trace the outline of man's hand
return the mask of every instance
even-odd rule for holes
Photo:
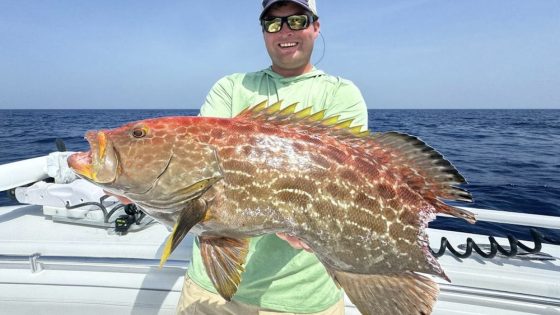
[[[303,249],[307,251],[308,252],[313,252],[310,247],[301,240],[298,238],[294,236],[287,233],[276,233],[276,234],[280,239],[284,240],[290,244],[293,248],[298,249]]]

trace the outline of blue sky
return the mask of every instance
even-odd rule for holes
[[[0,0],[0,108],[198,108],[214,81],[229,73],[259,70],[270,65],[257,19],[260,9],[260,0],[171,1],[113,0]],[[350,79],[361,89],[369,108],[560,108],[560,0],[431,0],[335,1],[317,0],[325,46],[318,40],[313,60],[317,62],[324,49],[325,56],[317,66],[330,73]]]

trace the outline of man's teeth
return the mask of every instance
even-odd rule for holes
[[[295,43],[280,43],[279,46],[283,48],[292,47],[296,46],[298,44],[294,42]]]

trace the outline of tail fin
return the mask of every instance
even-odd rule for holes
[[[439,291],[438,284],[426,277],[411,272],[400,274],[356,274],[331,270],[335,280],[344,290],[350,299],[362,314],[367,315],[419,314],[430,314],[437,299]]]

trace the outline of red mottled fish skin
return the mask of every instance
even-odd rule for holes
[[[315,117],[298,118],[294,115],[261,108],[247,111],[233,119],[198,117],[174,117],[158,118],[132,123],[116,129],[87,133],[93,150],[70,157],[69,164],[80,174],[116,194],[123,195],[135,202],[150,215],[170,226],[175,224],[179,215],[193,199],[205,201],[206,213],[195,229],[202,235],[240,239],[252,236],[281,232],[293,234],[307,243],[364,314],[374,314],[364,300],[368,298],[351,285],[346,273],[354,275],[379,275],[388,283],[404,279],[416,287],[417,278],[412,272],[430,273],[446,278],[439,264],[428,249],[425,228],[437,212],[444,212],[475,221],[470,213],[445,205],[440,199],[471,201],[470,194],[454,186],[465,182],[453,166],[438,153],[414,137],[396,133],[369,135],[348,129],[346,124],[333,127]],[[426,284],[427,299],[436,299],[438,286],[423,278]],[[422,312],[430,312],[434,301],[426,301],[424,306],[404,305],[405,312],[415,306]],[[380,306],[374,312],[399,313],[389,306]],[[372,285],[371,291],[382,297],[385,293],[383,287]],[[106,181],[95,180],[97,175]]]

